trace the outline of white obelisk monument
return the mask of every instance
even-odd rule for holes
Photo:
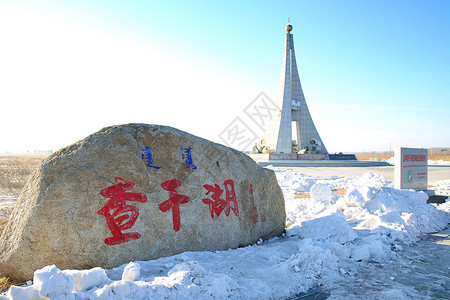
[[[265,141],[266,145],[275,150],[275,153],[297,153],[298,150],[301,153],[328,154],[315,126],[308,109],[302,89],[298,72],[295,56],[292,31],[293,27],[288,23],[286,27],[285,46],[284,56],[278,94],[276,99],[276,103],[281,110],[274,112],[265,132]],[[292,134],[293,122],[296,129],[296,142],[298,145],[294,148]]]

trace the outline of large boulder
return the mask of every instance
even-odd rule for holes
[[[47,158],[31,176],[16,204],[11,217],[0,239],[0,275],[23,280],[32,278],[34,271],[47,265],[56,264],[59,269],[84,269],[98,266],[108,268],[136,260],[147,260],[188,251],[209,251],[240,247],[254,243],[261,238],[265,239],[282,234],[285,228],[285,212],[283,196],[273,171],[260,167],[245,154],[176,129],[157,125],[130,124],[105,128],[76,143],[56,152]]]

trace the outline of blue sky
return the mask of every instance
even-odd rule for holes
[[[135,122],[169,125],[220,143],[218,136],[235,118],[243,116],[243,110],[263,90],[272,100],[276,97],[284,47],[285,26],[289,16],[292,24],[297,62],[304,92],[313,119],[328,150],[349,152],[389,150],[399,146],[414,147],[450,146],[450,2],[446,1],[125,1],[42,1],[2,0],[0,4],[0,94],[2,113],[0,119],[0,151],[20,152],[37,149],[57,149],[70,144],[106,126]]]

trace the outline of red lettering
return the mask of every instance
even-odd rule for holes
[[[225,212],[226,216],[229,216],[230,212],[231,209],[237,217],[238,215],[239,217],[239,212],[238,205],[234,188],[234,182],[231,180],[226,180],[224,183],[226,195],[227,196],[225,196],[227,204],[226,202]]]
[[[122,231],[131,228],[136,221],[139,214],[138,208],[126,204],[126,201],[146,202],[147,198],[145,194],[141,193],[131,193],[125,191],[132,189],[135,185],[135,183],[131,181],[126,181],[119,177],[115,177],[116,184],[113,185],[101,190],[100,194],[106,198],[110,198],[104,207],[97,211],[98,214],[105,216],[107,224],[113,236],[105,239],[105,243],[109,245],[114,245],[141,238],[140,234],[136,232],[122,233]]]
[[[207,191],[206,195],[207,195],[211,193],[213,194],[211,196],[212,200],[208,198],[202,200],[204,203],[209,205],[211,216],[214,220],[214,215],[215,213],[218,217],[222,211],[225,207],[227,202],[219,197],[223,194],[223,191],[218,184],[214,184],[214,186],[208,185],[203,185],[203,186]]]
[[[219,197],[223,194],[223,191],[218,184],[214,184],[214,186],[208,185],[202,185],[207,191],[206,195],[212,193],[211,198],[202,199],[203,203],[208,204],[210,210],[211,216],[214,220],[214,215],[219,216],[224,209],[227,217],[229,216],[231,209],[237,217],[239,214],[239,210],[235,192],[234,187],[234,182],[231,180],[227,180],[223,183],[225,188],[225,201]]]
[[[261,222],[266,222],[266,218],[265,214],[262,214],[261,217]]]
[[[420,155],[411,154],[407,155],[403,155],[403,162],[413,162],[422,161],[426,161],[426,155]]]
[[[188,196],[183,195],[179,195],[176,189],[182,185],[180,181],[176,179],[172,179],[164,182],[161,185],[162,188],[170,192],[170,196],[169,199],[160,204],[159,203],[159,208],[162,212],[166,212],[172,208],[173,227],[176,232],[180,230],[181,223],[180,218],[180,212],[179,205],[181,204],[188,203],[190,199]]]
[[[252,205],[252,210],[254,213],[253,218],[253,222],[256,223],[258,222],[258,219],[257,208],[254,201],[254,197],[252,184],[250,184],[250,198]]]

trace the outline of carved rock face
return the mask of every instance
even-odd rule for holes
[[[268,238],[282,234],[285,228],[285,211],[283,195],[273,172],[260,167],[245,154],[176,129],[157,125],[129,124],[106,128],[49,156],[32,175],[17,202],[9,222],[0,239],[0,275],[20,279],[30,279],[36,269],[53,264],[62,269],[79,269],[97,266],[109,268],[131,261],[153,259],[188,251],[205,251],[222,250],[253,244],[260,238]]]

